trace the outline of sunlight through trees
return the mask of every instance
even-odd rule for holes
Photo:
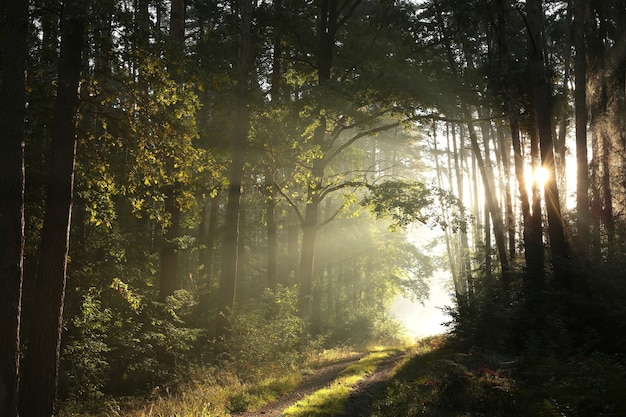
[[[0,416],[51,416],[74,405],[103,405],[104,400],[166,392],[197,368],[227,368],[242,378],[276,368],[289,369],[310,352],[338,346],[364,346],[376,342],[400,343],[404,325],[392,313],[395,299],[426,301],[436,287],[440,301],[449,296],[443,319],[456,340],[519,351],[562,344],[569,354],[581,350],[623,353],[624,333],[625,317],[623,267],[626,196],[626,38],[619,29],[626,24],[626,6],[609,1],[411,0],[136,1],[8,0],[0,6],[0,101],[3,144],[0,207],[2,310],[0,325]]]

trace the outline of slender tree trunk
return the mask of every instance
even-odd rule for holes
[[[160,298],[163,299],[173,294],[180,286],[178,275],[178,251],[175,239],[180,237],[180,208],[177,202],[177,198],[180,192],[180,184],[176,183],[166,189],[166,202],[165,207],[170,216],[170,224],[166,227],[165,240],[160,256]],[[180,85],[183,81],[184,41],[185,19],[185,0],[174,0],[171,2],[168,59],[168,71],[173,80]],[[172,165],[168,168],[173,169],[173,162],[168,162]]]
[[[539,136],[542,164],[543,168],[549,172],[550,178],[544,183],[544,195],[546,202],[546,210],[548,221],[548,231],[552,256],[552,262],[555,269],[555,277],[559,285],[567,285],[567,275],[562,272],[561,264],[567,257],[567,251],[564,228],[561,213],[559,193],[555,179],[555,172],[554,149],[552,137],[551,114],[548,79],[544,65],[543,36],[543,13],[541,0],[527,0],[527,16],[529,36],[529,48],[531,77],[536,121]]]
[[[87,17],[88,1],[80,0],[69,0],[64,3],[61,22],[61,45],[58,69],[58,85],[52,134],[51,164],[49,173],[46,206],[42,233],[40,258],[32,304],[37,307],[31,312],[34,328],[29,331],[28,351],[24,361],[20,397],[20,417],[52,417],[56,393],[68,256],[74,180],[74,167],[76,147],[76,115],[79,104],[78,92],[81,70],[85,22]]]
[[[18,417],[18,408],[20,352],[24,241],[24,189],[25,185],[24,164],[24,130],[26,95],[25,82],[25,73],[27,57],[28,11],[28,0],[9,0],[3,5],[4,13],[2,40],[2,78],[0,86],[0,130],[2,137],[2,151],[0,155],[0,233],[3,243],[0,248],[0,417]]]
[[[446,227],[444,230],[444,235],[446,246],[446,250],[449,261],[454,286],[457,299],[461,300],[464,294],[459,280],[459,274],[457,268],[457,258],[452,249],[450,227]],[[437,142],[437,127],[435,122],[433,122],[432,135],[433,133],[433,147],[435,162],[435,166],[437,181],[437,185],[440,189],[444,189],[442,169],[439,160],[439,152]],[[447,208],[443,207],[442,210],[442,216],[445,222],[448,222],[449,218],[449,214]],[[451,171],[449,166],[448,172]],[[450,162],[450,157],[447,161]]]
[[[173,190],[177,187],[170,187],[165,204],[166,210],[170,215],[170,224],[166,229],[164,242],[160,254],[160,266],[159,295],[162,300],[173,294],[176,290],[180,288],[180,283],[178,277],[178,258],[177,247],[175,239],[180,236],[180,211],[175,198],[177,191]]]
[[[471,120],[471,112],[466,108],[464,112],[465,116],[468,121],[468,128],[472,149],[474,153],[482,181],[484,185],[485,200],[490,213],[493,226],[497,252],[501,268],[501,278],[503,283],[508,286],[508,275],[510,267],[507,255],[504,231],[501,213],[490,185],[490,178],[483,159],[474,126]]]
[[[498,0],[496,3],[497,8],[498,38],[501,72],[504,78],[505,94],[505,109],[509,123],[514,157],[514,166],[517,182],[522,215],[522,220],[523,236],[525,248],[525,257],[527,265],[529,264],[528,249],[528,230],[530,226],[530,205],[527,190],[524,172],[524,160],[520,138],[519,109],[515,103],[512,92],[512,82],[509,76],[511,72],[511,66],[509,54],[508,41],[505,31],[507,26],[506,15],[505,0]]]
[[[270,167],[266,166],[265,180],[266,194],[266,200],[265,204],[266,212],[267,242],[267,287],[273,291],[277,289],[277,253],[278,247],[277,232],[276,209],[277,191],[273,179],[273,173]]]
[[[241,4],[241,16],[240,33],[237,63],[238,67],[236,105],[233,120],[234,128],[231,152],[232,161],[229,177],[229,184],[224,233],[224,242],[222,252],[222,267],[220,281],[216,335],[219,338],[227,337],[229,332],[229,319],[234,310],[236,297],[236,288],[238,276],[238,248],[241,200],[243,181],[243,173],[246,154],[246,146],[249,129],[248,86],[251,52],[251,36],[252,16],[255,5],[255,0],[244,0]]]
[[[460,277],[462,284],[462,289],[466,295],[468,291],[468,287],[473,287],[473,280],[471,268],[471,262],[468,239],[466,227],[460,231],[460,248],[461,252],[460,269]],[[462,155],[459,155],[459,149],[464,150],[463,137],[459,135],[460,144],[458,146],[454,129],[452,133],[452,138],[454,158],[454,162],[459,200],[462,202],[464,201],[464,192],[463,175],[459,161],[459,157],[464,159]],[[466,215],[464,203],[460,205],[460,214],[464,219]]]
[[[531,190],[532,192],[532,211],[527,236],[527,249],[529,262],[527,266],[532,273],[533,287],[541,283],[533,281],[541,279],[544,269],[545,257],[544,253],[541,194],[538,183],[533,179]],[[530,138],[531,158],[531,168],[534,178],[534,174],[540,166],[541,162],[538,133],[536,129],[532,128],[529,134]]]
[[[319,192],[322,186],[322,178],[324,174],[323,162],[316,159],[313,163],[312,174],[313,178],[311,182],[308,186],[307,194],[308,195],[304,218],[301,255],[299,274],[300,289],[299,308],[299,313],[302,318],[310,319],[312,297],[314,258],[317,235],[319,212],[319,206],[321,201]],[[316,130],[315,136],[324,136],[326,123],[323,119]]]
[[[511,185],[511,169],[510,165],[511,157],[510,153],[511,149],[511,144],[506,139],[501,127],[499,127],[497,133],[498,141],[500,145],[500,156],[503,172],[504,170],[504,187],[506,211],[506,221],[508,237],[509,258],[512,260],[516,257],[516,223],[513,204]]]
[[[452,238],[450,227],[445,227],[444,234],[447,255],[449,260],[451,273],[455,290],[455,295],[459,301],[465,292],[462,289],[461,281],[462,277],[459,265],[460,266],[463,260],[462,255],[459,251]],[[453,182],[453,176],[451,142],[450,124],[446,123],[446,138],[447,144],[446,153],[448,170],[448,180],[450,191],[451,193],[455,194]],[[442,176],[438,167],[439,164],[437,154],[435,152],[438,184],[438,188],[443,188],[442,180]],[[433,123],[433,133],[436,139],[436,131],[437,127],[435,123]],[[455,195],[459,196],[459,191],[457,190]],[[457,176],[460,174],[456,171]],[[437,143],[435,138],[435,145]]]
[[[586,254],[590,244],[590,221],[589,186],[587,140],[587,99],[586,90],[587,82],[585,29],[586,25],[585,12],[587,0],[574,0],[575,28],[574,27],[575,47],[575,110],[577,181],[576,196],[578,247],[580,254]]]
[[[299,280],[297,275],[299,266],[298,259],[299,237],[299,225],[297,216],[294,208],[291,208],[288,213],[287,238],[287,254],[288,276],[292,276],[297,283]]]
[[[571,71],[572,27],[573,10],[572,5],[572,0],[568,0],[565,24],[565,43],[563,51],[564,60],[563,65],[564,69],[561,90],[561,107],[557,108],[558,114],[558,119],[555,123],[555,127],[558,123],[558,132],[554,133],[555,168],[557,187],[560,191],[559,195],[561,207],[566,207],[567,203],[566,199],[567,195],[567,180],[566,176],[567,168],[566,153],[567,149],[566,144],[567,130],[569,126],[569,113],[570,93],[569,84],[571,80]]]
[[[502,281],[506,286],[509,279],[508,275],[510,267],[507,255],[501,213],[499,209],[491,185],[491,179],[486,168],[479,144],[474,124],[472,121],[472,113],[467,103],[462,103],[462,113],[467,122],[467,126],[472,149],[484,187],[485,200],[490,212],[491,218],[493,225],[497,251],[500,262]],[[447,62],[454,77],[459,83],[459,72],[455,61],[449,36],[445,31],[445,26],[442,21],[441,12],[438,12],[437,16],[439,24],[443,34],[446,50]]]
[[[300,316],[306,319],[310,319],[313,284],[314,257],[319,213],[320,195],[325,167],[325,162],[322,157],[317,157],[312,161],[311,178],[307,188],[307,200],[304,217],[301,256],[299,275],[300,286],[299,309]],[[335,43],[335,38],[337,27],[337,6],[338,0],[321,0],[320,5],[320,12],[317,31],[318,41],[317,74],[319,85],[324,85],[330,80]],[[319,123],[314,132],[312,143],[323,150],[325,142],[327,122],[325,116],[320,115]]]

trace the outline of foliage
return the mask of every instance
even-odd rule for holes
[[[227,354],[228,359],[236,368],[237,374],[244,378],[252,374],[260,374],[264,369],[263,364],[269,364],[288,368],[300,358],[300,353],[305,345],[306,338],[305,325],[304,321],[297,316],[297,293],[296,288],[279,287],[274,293],[267,288],[257,302],[257,309],[234,315],[232,322],[231,336],[225,343],[224,350]]]
[[[391,229],[403,228],[413,223],[417,222],[430,225],[432,227],[438,226],[444,229],[450,227],[455,231],[466,229],[469,219],[459,215],[459,210],[453,210],[454,215],[449,220],[440,213],[448,212],[450,208],[459,207],[462,203],[450,193],[437,187],[430,187],[420,182],[396,180],[387,180],[369,187],[370,193],[361,200],[361,204],[374,212],[378,218],[390,217],[392,221]]]

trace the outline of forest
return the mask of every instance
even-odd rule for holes
[[[366,375],[402,356],[403,364],[360,414],[336,411],[284,411],[284,416],[626,416],[626,409],[626,121],[626,2],[617,0],[3,0],[0,11],[0,417],[280,415],[257,411],[296,386],[322,363],[353,361],[348,374]],[[434,277],[444,274],[452,302],[445,306],[446,334],[420,341],[412,340],[391,308],[400,297],[419,303],[429,299]]]

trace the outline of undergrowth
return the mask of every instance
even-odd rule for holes
[[[346,347],[331,349],[312,349],[303,354],[301,362],[297,366],[269,365],[254,372],[237,373],[239,366],[205,367],[193,368],[175,389],[159,388],[155,389],[150,397],[145,398],[133,397],[101,400],[95,408],[85,404],[69,403],[63,404],[59,417],[91,416],[96,417],[168,417],[172,416],[183,417],[214,417],[229,416],[233,413],[249,410],[255,410],[274,400],[282,394],[294,391],[306,375],[327,364],[355,356],[355,352]]]

